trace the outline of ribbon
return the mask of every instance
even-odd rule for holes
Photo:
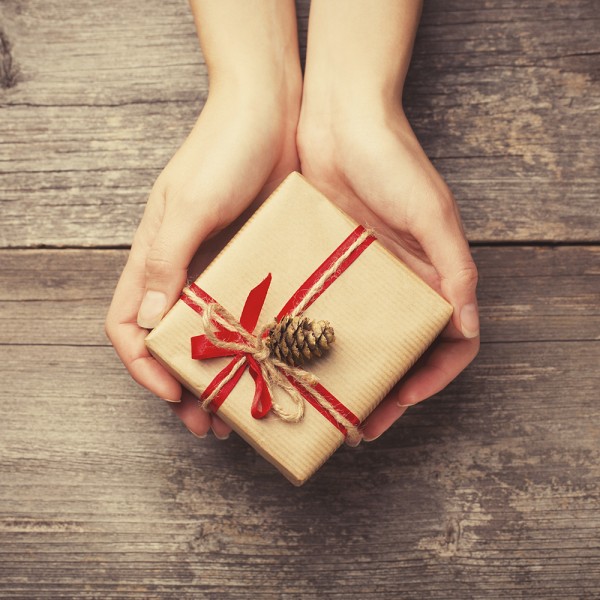
[[[302,419],[305,399],[345,435],[350,438],[358,435],[359,419],[309,373],[300,368],[292,367],[270,355],[270,348],[265,344],[269,331],[285,314],[296,316],[306,310],[362,253],[376,238],[362,226],[358,226],[325,260],[298,289],[280,311],[275,320],[261,327],[257,334],[253,335],[272,280],[271,273],[248,294],[239,321],[194,282],[182,292],[181,299],[203,317],[204,334],[191,337],[192,358],[201,360],[210,358],[233,356],[233,360],[219,372],[202,394],[200,400],[203,407],[216,412],[238,382],[247,366],[255,383],[255,392],[250,411],[254,418],[263,418],[271,411],[285,421],[297,422]],[[289,413],[273,400],[271,385],[276,385],[286,391],[293,401],[295,412]]]
[[[251,374],[255,382],[255,392],[251,407],[251,413],[254,418],[262,418],[272,409],[272,396],[251,347],[247,348],[244,353],[241,348],[230,347],[230,345],[243,346],[248,340],[245,336],[234,329],[225,328],[222,321],[216,323],[216,329],[213,333],[218,341],[225,342],[227,346],[214,344],[206,334],[191,337],[191,358],[200,360],[208,358],[234,356],[239,359],[240,353],[244,355]],[[248,294],[239,323],[251,335],[256,326],[269,289],[272,278],[270,273],[265,279]],[[218,395],[220,399],[214,398],[219,406],[240,379],[244,369],[238,368]],[[223,379],[229,375],[238,361],[237,360],[230,363],[221,373]],[[206,389],[203,396],[209,397],[221,380],[215,380]],[[256,350],[263,349],[257,345]],[[198,293],[199,289],[194,292]]]

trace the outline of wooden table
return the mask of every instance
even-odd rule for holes
[[[188,131],[206,97],[206,74],[186,3],[174,0],[120,1],[0,0],[0,598],[440,598],[600,598],[600,153],[599,12],[596,0],[431,0],[426,3],[405,96],[410,118],[426,150],[457,196],[481,276],[482,350],[475,363],[437,397],[412,409],[378,442],[340,450],[307,486],[296,490],[236,436],[226,443],[192,438],[165,405],[131,381],[102,333],[104,316],[151,184]],[[306,33],[308,1],[299,2],[300,29]]]

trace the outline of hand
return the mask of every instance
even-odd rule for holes
[[[309,180],[357,221],[374,229],[380,241],[399,257],[415,272],[453,305],[454,311],[451,321],[434,345],[374,411],[364,424],[363,439],[370,441],[382,434],[407,408],[440,391],[472,361],[479,349],[479,322],[476,296],[477,270],[471,256],[456,203],[448,187],[425,155],[400,107],[371,100],[354,108],[347,97],[331,113],[319,109],[319,101],[307,95],[305,82],[305,94],[298,131],[298,147],[302,171]],[[327,98],[326,94],[319,94],[319,99]]]
[[[371,440],[379,436],[410,406],[440,391],[469,364],[479,349],[479,321],[475,291],[477,274],[462,227],[458,209],[450,191],[421,148],[405,116],[400,103],[422,5],[421,0],[379,0],[375,4],[354,0],[313,0],[311,4],[303,98],[297,139],[302,170],[309,180],[359,222],[373,228],[381,241],[453,305],[454,311],[451,321],[434,346],[366,420],[363,431],[364,439]]]
[[[301,76],[296,29],[294,0],[261,0],[260,11],[254,3],[241,3],[236,0],[189,0],[209,74],[210,94],[201,115],[189,136],[158,178],[152,190],[141,222],[134,238],[130,255],[120,279],[106,321],[106,332],[122,361],[136,381],[173,405],[173,409],[192,433],[202,438],[211,426],[216,436],[222,439],[229,435],[231,429],[218,418],[203,411],[196,401],[146,350],[144,340],[148,329],[157,325],[163,315],[176,301],[186,282],[188,265],[202,242],[232,222],[256,198],[264,198],[291,171],[298,167],[295,139],[301,93]]]
[[[257,197],[266,197],[289,172],[298,169],[295,137],[299,100],[299,92],[295,104],[259,92],[255,95],[239,90],[226,92],[212,92],[193,130],[158,178],[151,192],[143,217],[135,235],[129,258],[118,283],[106,321],[106,333],[134,380],[168,402],[192,433],[202,438],[211,426],[217,438],[229,436],[230,428],[218,418],[200,409],[197,400],[178,383],[147,351],[144,342],[147,330],[157,325],[163,315],[176,301],[186,282],[188,265],[203,240],[227,226]]]

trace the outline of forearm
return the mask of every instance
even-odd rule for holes
[[[300,63],[299,63],[294,0],[190,0],[199,38],[208,69],[211,89],[237,94],[250,94],[256,91],[275,93],[280,97],[299,96],[301,83]]]
[[[343,106],[336,105],[344,102],[369,104],[378,103],[399,103],[412,52],[415,35],[421,12],[422,0],[378,0],[374,3],[363,0],[313,0],[311,7],[305,80],[305,92],[308,102],[332,103],[331,110],[343,110]]]

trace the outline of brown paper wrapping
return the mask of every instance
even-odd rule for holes
[[[453,308],[376,240],[307,310],[307,317],[331,321],[337,338],[330,352],[323,358],[305,365],[333,395],[363,421],[438,335],[450,318]],[[257,328],[274,317],[298,288],[358,225],[296,173],[292,173],[274,192],[195,282],[238,319],[249,291],[271,272],[273,279]],[[263,456],[272,463],[294,484],[302,485],[344,441],[343,434],[308,403],[301,423],[286,423],[271,414],[259,421],[251,416],[250,408],[254,392],[254,382],[247,369],[237,385],[219,409],[218,415]],[[203,333],[202,318],[180,299],[146,339],[148,349],[183,385],[199,396],[231,358],[217,358],[199,361],[190,357],[190,337]],[[290,402],[285,393],[276,387],[274,397],[282,406]]]

